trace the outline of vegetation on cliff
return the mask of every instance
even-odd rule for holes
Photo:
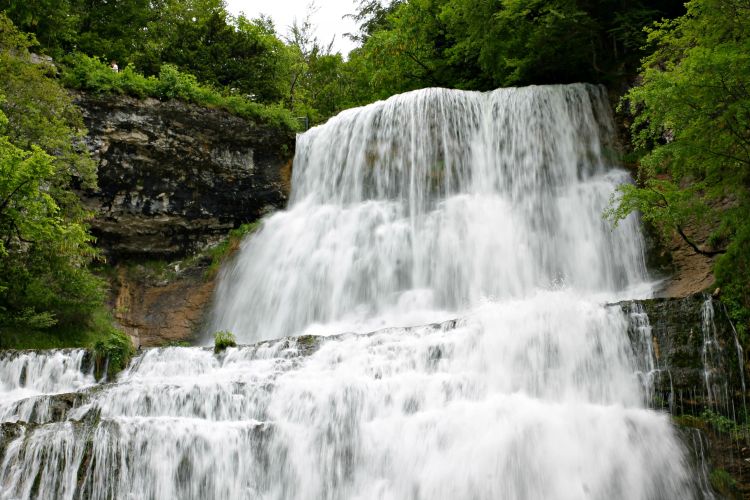
[[[147,77],[135,71],[131,65],[116,73],[106,64],[98,58],[77,53],[63,58],[61,81],[66,87],[83,90],[97,94],[124,94],[142,98],[151,97],[164,100],[177,99],[202,106],[223,109],[248,120],[259,121],[275,126],[295,130],[300,125],[289,110],[279,105],[262,105],[242,95],[225,95],[209,86],[199,83],[194,75],[182,72],[170,63],[161,66],[158,75]]]
[[[104,283],[90,271],[89,266],[98,256],[87,228],[88,214],[72,188],[91,187],[96,183],[95,165],[80,146],[83,132],[80,114],[68,95],[50,75],[51,67],[33,63],[28,50],[32,40],[14,28],[7,18],[0,16],[0,123],[0,333],[0,347],[67,346],[108,342],[119,335],[101,315],[106,315]]]
[[[678,19],[657,23],[648,30],[648,40],[654,51],[642,62],[641,82],[626,95],[624,102],[635,116],[632,128],[635,148],[640,157],[638,184],[623,187],[618,207],[614,211],[615,217],[623,217],[636,209],[666,236],[677,233],[698,252],[717,257],[715,268],[716,278],[746,346],[750,310],[750,148],[750,3],[746,0],[693,0],[687,3],[687,13]],[[686,227],[708,226],[713,230],[705,241],[698,240]]]
[[[219,353],[225,350],[229,347],[236,347],[237,343],[235,337],[231,332],[227,331],[220,331],[214,333],[214,352],[218,354]]]
[[[699,252],[718,256],[715,270],[723,296],[744,337],[750,317],[750,228],[749,221],[750,104],[746,82],[750,81],[749,4],[747,0],[636,1],[539,0],[360,0],[353,17],[359,22],[358,47],[346,58],[319,42],[308,16],[281,34],[267,17],[230,16],[222,0],[137,0],[126,2],[28,2],[0,0],[0,9],[22,30],[35,36],[22,35],[7,18],[2,18],[2,108],[9,124],[3,127],[2,155],[4,196],[38,217],[15,217],[5,205],[1,213],[4,234],[1,290],[4,317],[29,325],[74,324],[101,304],[101,284],[85,269],[97,257],[86,229],[86,216],[72,188],[92,186],[96,179],[90,160],[81,151],[81,119],[58,84],[97,92],[180,99],[289,127],[298,126],[291,117],[305,116],[311,124],[322,121],[343,109],[420,87],[437,86],[484,90],[500,86],[585,81],[605,83],[616,92],[634,80],[640,83],[627,94],[624,107],[634,115],[633,136],[640,167],[638,184],[624,187],[620,203],[611,214],[617,219],[636,209],[665,235],[680,234]],[[58,69],[48,64],[32,64],[28,49],[54,57]],[[715,228],[709,238],[700,240],[686,228],[696,224]],[[114,59],[123,70],[114,73],[106,63]]]

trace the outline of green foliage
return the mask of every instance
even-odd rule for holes
[[[173,64],[181,70],[195,75],[199,81],[220,88],[232,88],[242,95],[247,94],[262,102],[278,102],[284,95],[289,75],[284,43],[277,37],[271,24],[265,19],[250,20],[242,16],[235,19],[228,15],[220,0],[168,1],[159,9],[154,11],[154,18],[147,25],[150,38],[143,51],[133,58],[133,62],[148,73],[156,74],[163,63]]]
[[[161,99],[178,99],[204,106],[218,108],[250,120],[255,120],[294,130],[298,125],[292,114],[278,105],[263,105],[239,95],[225,95],[208,86],[200,84],[195,76],[179,71],[175,66],[168,64],[162,66],[158,76],[147,76],[137,73],[130,65],[119,72],[114,71],[100,59],[78,53],[65,57],[62,72],[62,81],[67,87],[103,94],[126,94],[141,98],[150,97]]]
[[[227,331],[219,331],[214,334],[214,352],[217,353],[224,351],[227,347],[236,347],[236,340],[234,336],[231,332]]]
[[[736,498],[739,494],[737,481],[725,470],[720,468],[716,468],[711,471],[709,479],[712,487],[719,493],[728,498]]]
[[[251,223],[242,225],[237,228],[230,231],[226,239],[216,246],[208,250],[207,255],[211,259],[211,263],[206,273],[208,278],[215,276],[223,262],[238,250],[243,239],[248,235],[256,231],[261,225],[263,221],[258,221]]]
[[[73,44],[77,37],[80,18],[72,13],[75,0],[30,0],[26,1],[10,0],[0,0],[0,10],[11,19],[19,29],[35,34],[40,43],[47,47],[60,47]],[[0,27],[4,30],[5,26]]]
[[[34,43],[32,38],[19,32],[5,16],[0,15],[0,126],[0,329],[0,348],[90,347],[103,359],[108,357],[111,374],[125,366],[133,349],[129,338],[114,328],[104,305],[104,282],[89,271],[88,266],[98,255],[91,245],[94,241],[87,228],[88,213],[84,210],[74,189],[96,187],[95,165],[81,147],[84,132],[80,113],[55,79],[53,66],[33,62],[28,50]]]
[[[351,36],[362,44],[347,60],[318,43],[309,16],[291,27],[283,43],[270,20],[229,16],[223,0],[116,0],[92,3],[85,0],[65,0],[61,2],[0,0],[0,6],[12,19],[37,36],[43,50],[59,59],[74,52],[120,62],[120,67],[136,67],[141,74],[161,78],[164,65],[195,77],[195,82],[220,90],[222,95],[244,96],[250,101],[285,104],[296,116],[304,116],[316,124],[343,109],[428,85],[481,90],[510,85],[570,82],[574,81],[619,82],[631,75],[643,53],[643,26],[663,16],[678,15],[681,4],[670,0],[633,1],[543,0],[361,0],[353,17],[359,24],[359,33]],[[111,79],[111,75],[94,73],[90,78],[78,74],[77,81],[91,80],[88,88],[144,96],[156,96],[151,84],[138,79],[128,82]],[[256,117],[258,111],[238,102],[217,105]],[[193,85],[185,84],[186,99],[211,100],[195,94]],[[172,81],[165,90],[167,95],[174,89]]]
[[[715,276],[722,289],[721,301],[727,306],[729,315],[736,328],[740,339],[746,350],[750,340],[750,286],[748,286],[748,280],[750,276],[750,224],[746,221],[742,223],[738,221],[734,224],[737,228],[730,245],[728,245],[727,252],[718,259],[714,267]]]
[[[735,421],[725,416],[708,409],[706,409],[701,413],[700,418],[712,428],[718,432],[726,434],[735,433],[739,433],[742,431],[742,427]]]
[[[703,252],[719,255],[715,270],[723,301],[728,304],[741,332],[747,331],[750,314],[750,297],[747,284],[750,280],[750,200],[747,193],[750,182],[750,90],[746,84],[750,79],[750,3],[746,0],[692,0],[686,4],[687,14],[675,20],[659,22],[648,30],[648,39],[655,51],[644,60],[641,84],[630,91],[622,104],[635,113],[632,129],[634,142],[640,157],[638,185],[622,187],[617,206],[609,213],[617,220],[636,210],[667,237],[677,232],[685,238],[684,226],[712,226],[713,232],[706,241],[692,242]]]
[[[100,313],[94,317],[92,326],[98,334],[99,338],[93,345],[97,370],[103,371],[106,366],[107,376],[111,379],[118,373],[126,368],[132,357],[136,352],[129,336],[122,331],[112,326],[112,320],[109,315]]]
[[[288,33],[285,60],[290,74],[284,103],[299,117],[305,117],[310,124],[317,124],[344,109],[369,101],[369,93],[366,91],[362,99],[357,98],[356,86],[366,87],[367,83],[361,77],[365,74],[355,62],[345,62],[340,53],[332,54],[329,47],[321,46],[314,33],[309,11],[307,17],[301,22],[295,21]]]
[[[675,424],[681,427],[690,427],[694,428],[703,429],[706,427],[706,423],[700,418],[694,415],[687,414],[683,415],[673,416],[673,420]]]
[[[187,341],[168,341],[161,347],[191,347],[191,343]]]
[[[181,72],[193,74],[201,83],[219,88],[234,89],[241,95],[253,95],[258,101],[268,103],[277,102],[283,97],[290,72],[284,55],[286,48],[267,19],[234,18],[228,14],[222,0],[112,0],[105,2],[91,2],[87,0],[64,0],[60,2],[41,0],[26,1],[0,0],[0,7],[21,29],[35,34],[45,52],[58,59],[75,51],[109,61],[116,60],[122,68],[132,63],[147,75],[158,75],[164,63],[178,67]]]
[[[364,44],[358,55],[366,59],[370,74],[369,87],[374,97],[385,97],[394,93],[429,86],[438,86],[483,90],[500,86],[583,81],[613,83],[621,81],[632,73],[643,53],[640,48],[645,39],[642,27],[664,15],[677,14],[680,6],[670,1],[630,2],[626,5],[616,0],[595,2],[576,0],[410,0],[392,3],[386,8],[375,6],[369,1],[363,2],[357,18],[362,24]]]
[[[95,187],[96,172],[94,164],[82,147],[85,132],[80,111],[72,102],[68,94],[55,79],[55,69],[49,62],[34,63],[29,52],[34,43],[33,37],[20,33],[4,15],[0,14],[0,74],[4,75],[0,83],[0,92],[5,98],[1,108],[9,120],[9,126],[4,132],[12,143],[21,149],[30,149],[34,144],[54,157],[55,171],[55,181],[50,187],[59,202],[66,200],[63,208],[72,210],[71,216],[81,216],[77,197],[71,195],[69,188],[71,181],[84,188]]]
[[[76,144],[83,135],[81,116],[65,92],[49,75],[49,67],[33,63],[28,52],[32,40],[17,31],[5,16],[0,15],[0,100],[0,325],[15,328],[43,329],[60,328],[85,321],[103,303],[103,283],[88,271],[87,266],[97,256],[86,223],[88,217],[72,187],[91,187],[95,185],[94,165],[87,154],[78,150]]]
[[[675,416],[674,420],[677,425],[705,430],[709,430],[730,436],[732,440],[739,441],[747,439],[750,435],[750,422],[746,420],[740,422],[707,408],[705,408],[698,416],[686,414],[686,415]]]
[[[111,315],[105,305],[100,305],[83,321],[76,324],[59,325],[52,329],[44,328],[33,328],[26,325],[22,327],[11,326],[3,327],[0,337],[0,349],[41,349],[83,347],[91,350],[95,357],[95,364],[99,376],[104,376],[103,369],[107,367],[107,375],[111,377],[126,367],[129,361],[135,352],[134,348],[128,336],[113,326]]]

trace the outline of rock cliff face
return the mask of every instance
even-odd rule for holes
[[[116,267],[112,273],[113,315],[138,346],[155,346],[192,339],[200,328],[213,292],[214,280],[206,275],[207,262],[195,262],[194,254],[226,237],[227,231],[286,205],[296,133],[286,128],[252,122],[218,109],[209,109],[182,102],[114,96],[101,97],[80,93],[75,96],[88,130],[87,144],[98,166],[98,191],[81,193],[85,205],[96,214],[91,226],[98,245]],[[158,265],[166,269],[168,260],[178,269],[168,273],[142,272],[156,261],[163,261]],[[179,268],[187,260],[193,261],[189,268]]]
[[[255,220],[268,211],[284,206],[296,135],[290,130],[251,122],[220,110],[208,109],[177,101],[162,102],[154,99],[141,100],[128,97],[101,97],[79,94],[75,100],[82,110],[88,131],[88,145],[98,163],[99,191],[83,194],[85,202],[96,214],[92,229],[100,245],[112,259],[132,258],[167,259],[186,255],[223,237],[229,229],[242,223]]]
[[[198,261],[183,270],[180,262],[166,265],[167,269],[157,273],[145,269],[145,266],[136,264],[120,265],[116,266],[116,277],[112,281],[114,294],[113,303],[113,314],[122,329],[131,336],[136,347],[150,347],[193,342],[204,326],[204,320],[212,299],[216,276],[210,274],[208,265],[211,261]]]
[[[730,415],[738,413],[742,405],[745,365],[744,354],[739,346],[734,327],[728,318],[723,304],[718,300],[705,294],[696,294],[683,298],[665,298],[628,302],[618,304],[630,318],[628,333],[636,356],[641,379],[654,406],[663,408],[675,414],[699,412],[701,408],[710,408]]]

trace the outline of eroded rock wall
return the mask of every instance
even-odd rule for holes
[[[182,269],[182,262],[163,264],[163,268],[157,272],[150,270],[144,265],[131,263],[118,265],[115,269],[115,277],[111,280],[113,291],[113,316],[123,330],[130,335],[136,347],[149,347],[171,345],[194,342],[204,327],[204,322],[210,306],[217,275],[211,273],[207,262],[191,263],[189,267]]]
[[[210,260],[204,263],[197,254],[227,237],[228,231],[242,224],[254,221],[267,213],[285,206],[290,185],[291,165],[296,138],[294,132],[288,128],[247,120],[218,109],[210,109],[174,100],[166,102],[122,96],[101,96],[79,93],[74,98],[82,111],[88,132],[87,144],[98,167],[98,190],[80,193],[85,204],[93,212],[92,231],[111,266],[112,304],[114,317],[138,346],[156,346],[192,340],[201,328],[212,297],[215,277],[206,272]]]
[[[295,132],[285,128],[252,122],[218,109],[209,109],[173,100],[165,102],[120,96],[100,97],[79,93],[75,100],[81,108],[88,131],[88,146],[98,164],[99,191],[83,193],[84,202],[96,213],[92,228],[100,246],[113,259],[169,259],[186,255],[219,240],[232,228],[242,223],[254,221],[267,212],[284,206],[287,198],[289,168],[295,145]]]
[[[681,298],[662,298],[625,302],[618,304],[629,317],[629,334],[642,380],[652,400],[651,405],[668,410],[675,414],[697,413],[706,407],[728,415],[739,414],[744,405],[743,394],[746,368],[744,352],[739,346],[736,332],[721,301],[707,294],[700,293]]]

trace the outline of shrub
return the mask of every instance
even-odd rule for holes
[[[238,250],[244,237],[256,231],[261,225],[262,221],[255,221],[255,222],[241,225],[237,228],[230,231],[227,238],[217,245],[208,251],[208,255],[211,259],[211,263],[206,272],[206,278],[211,278],[215,276],[224,261]]]
[[[103,333],[102,337],[94,343],[93,349],[95,357],[96,370],[98,378],[105,375],[103,372],[105,367],[107,377],[111,379],[121,371],[126,368],[132,357],[136,353],[130,338],[126,333],[112,326],[111,322],[111,318],[102,316],[96,325]]]
[[[235,337],[231,332],[227,331],[219,331],[214,334],[214,352],[217,353],[224,351],[227,347],[236,347],[236,341]]]
[[[725,469],[718,468],[711,471],[710,476],[710,482],[713,488],[727,498],[737,498],[738,486],[736,481]]]
[[[76,53],[65,57],[62,61],[62,81],[66,87],[101,94],[124,94],[140,98],[151,97],[163,100],[178,99],[207,107],[219,108],[246,119],[259,121],[294,131],[299,128],[299,124],[290,111],[279,105],[266,105],[254,102],[242,96],[234,95],[225,95],[212,87],[201,84],[194,75],[182,72],[175,66],[170,64],[162,65],[158,76],[145,76],[136,72],[132,66],[128,66],[119,72],[114,71],[100,59],[82,54]]]

